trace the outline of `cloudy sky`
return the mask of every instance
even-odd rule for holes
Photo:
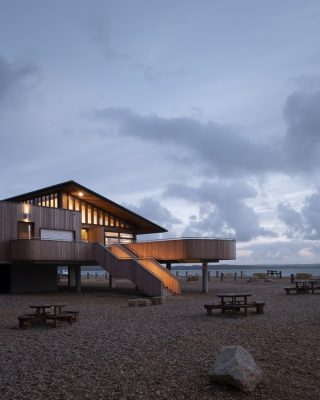
[[[236,237],[238,263],[320,263],[320,2],[316,0],[153,0],[54,0],[0,0],[0,197],[4,198],[72,179],[122,204],[167,228],[169,237],[186,236]]]

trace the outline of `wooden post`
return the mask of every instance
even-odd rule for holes
[[[219,278],[219,271],[216,271],[216,278]]]
[[[106,271],[105,276],[106,281],[108,278],[108,273]]]
[[[170,272],[171,270],[171,262],[166,262],[166,267]]]
[[[224,273],[221,273],[220,276],[221,281],[223,281],[224,275]]]
[[[76,287],[76,269],[75,265],[71,265],[69,266],[68,267],[68,286],[73,288]]]
[[[113,275],[109,274],[109,288],[112,289],[112,276]]]
[[[282,279],[282,271],[280,271],[279,274],[279,278]]]
[[[295,275],[293,274],[291,274],[291,283],[293,283],[295,279]]]
[[[240,274],[240,279],[243,279],[243,271],[241,271]]]
[[[91,278],[90,277],[90,273],[87,273],[87,279]]]
[[[237,279],[237,272],[235,272],[234,275],[234,281],[238,280]]]
[[[76,290],[79,294],[81,291],[81,265],[76,265],[75,268],[75,282]]]
[[[210,281],[211,277],[210,275],[210,271],[208,269],[208,281]]]
[[[202,265],[202,292],[204,293],[208,293],[208,264],[207,262],[203,262]]]

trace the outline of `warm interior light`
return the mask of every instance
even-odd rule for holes
[[[25,214],[29,214],[31,209],[30,205],[25,203],[24,205],[23,203],[23,213]]]
[[[83,192],[79,192],[78,195],[81,197],[83,197]]]

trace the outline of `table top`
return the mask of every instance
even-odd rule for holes
[[[30,305],[30,308],[45,308],[60,307],[64,307],[67,305],[65,304],[47,304],[43,305]]]
[[[252,293],[224,293],[220,294],[217,294],[217,297],[248,297],[252,295]]]

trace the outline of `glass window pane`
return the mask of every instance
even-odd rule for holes
[[[88,205],[87,208],[87,212],[88,212],[87,216],[87,220],[88,224],[91,224],[92,222],[92,209],[91,205]]]
[[[83,202],[81,205],[82,221],[82,223],[86,223],[87,222],[86,219],[86,206]]]

